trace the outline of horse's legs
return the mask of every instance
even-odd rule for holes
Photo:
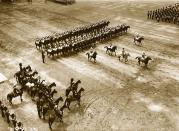
[[[71,101],[67,102],[67,107],[70,111],[70,106],[71,102],[69,102]]]
[[[140,65],[140,60],[138,60],[138,64]]]
[[[12,106],[12,98],[11,99],[10,97],[9,102]]]
[[[21,102],[23,101],[22,97],[22,93],[20,96]]]
[[[94,63],[96,63],[96,59],[94,57]]]
[[[80,100],[77,101],[79,106],[80,106]]]
[[[52,125],[54,121],[54,118],[49,118],[49,121],[48,122],[50,130],[52,130]]]

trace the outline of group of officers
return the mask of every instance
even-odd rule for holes
[[[163,8],[150,11],[148,11],[147,15],[148,19],[154,19],[158,21],[159,23],[160,21],[167,22],[177,24],[179,24],[179,4],[174,4],[176,5],[172,5],[164,7]]]
[[[8,107],[7,109],[7,105],[6,107],[2,102],[1,100],[0,103],[0,107],[2,119],[3,117],[7,122],[10,126],[12,123],[14,130],[15,131],[24,131],[23,124],[21,122],[17,122],[16,117],[16,116],[13,112],[12,114],[10,113]]]
[[[96,53],[96,50],[93,50],[95,49],[91,47],[90,50],[90,56],[92,56],[95,51]],[[124,57],[126,53],[126,52],[125,48],[122,48],[122,53],[121,54],[123,58],[124,58]],[[142,54],[142,58],[145,59],[146,57],[146,55],[144,51]],[[111,43],[109,46],[109,48],[113,49],[111,48],[113,48],[113,44]],[[139,38],[139,35],[138,36]]]

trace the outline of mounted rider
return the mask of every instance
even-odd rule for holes
[[[20,72],[24,71],[23,70],[22,63],[19,63]]]
[[[122,55],[123,59],[126,53],[125,48],[122,48]]]
[[[143,52],[142,57],[144,60],[146,57],[146,56],[145,52]]]
[[[90,56],[93,56],[94,50],[92,46],[90,49]]]
[[[13,92],[15,95],[21,92],[20,91],[18,88],[14,87]]]
[[[24,131],[23,124],[20,122],[18,122],[14,130],[15,131]]]
[[[112,42],[109,46],[110,49],[114,48],[113,47]]]
[[[71,87],[75,84],[74,79],[75,78],[71,78],[70,83],[70,87]]]

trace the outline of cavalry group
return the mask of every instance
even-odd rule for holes
[[[127,32],[127,30],[131,27],[124,24],[114,27],[108,27],[108,26],[110,22],[104,20],[99,22],[91,24],[81,27],[76,28],[72,30],[61,33],[54,33],[53,35],[44,37],[36,40],[35,43],[37,49],[41,51],[45,51],[47,55],[48,56],[53,58],[57,56],[68,56],[90,48],[95,46],[96,43],[100,41],[108,40],[119,35],[121,35]]]
[[[26,91],[28,95],[32,98],[32,100],[36,102],[38,115],[40,119],[44,119],[44,121],[48,115],[48,118],[49,128],[52,129],[52,125],[55,120],[60,120],[58,121],[63,122],[63,117],[64,109],[66,109],[66,108],[70,110],[70,106],[71,102],[76,101],[78,105],[79,106],[80,106],[81,98],[81,94],[84,90],[84,88],[82,88],[78,89],[79,85],[81,82],[81,80],[77,80],[76,83],[72,77],[70,81],[70,86],[66,89],[64,94],[65,98],[64,98],[60,96],[58,97],[54,97],[54,94],[58,95],[58,93],[56,89],[52,89],[56,86],[55,82],[48,84],[44,81],[46,80],[41,80],[41,77],[39,76],[37,71],[32,71],[32,70],[30,65],[25,67],[24,68],[20,62],[19,66],[20,70],[13,75],[15,76],[17,83],[13,88],[13,91],[8,94],[7,95],[7,99],[11,105],[12,103],[12,99],[18,97],[19,95],[21,99],[21,103],[23,100],[22,96],[24,91]],[[61,107],[59,107],[59,101],[63,102]]]
[[[147,15],[149,20],[150,19],[157,20],[159,23],[160,21],[165,22],[177,24],[179,25],[179,4],[177,3],[178,4],[168,6],[158,9],[150,11],[149,10]]]
[[[104,48],[106,48],[106,54],[111,55],[113,55],[114,53],[114,55],[118,57],[119,60],[119,61],[126,62],[124,63],[128,62],[128,57],[130,57],[131,56],[129,52],[126,52],[125,48],[122,48],[122,50],[121,54],[120,54],[117,56],[116,54],[117,46],[115,45],[110,44],[109,46],[105,46]],[[144,67],[148,68],[147,66],[150,60],[152,60],[151,57],[146,55],[144,51],[141,56],[138,56],[134,59],[137,59],[139,65],[141,65],[142,62],[144,65]],[[92,48],[91,49],[90,51],[85,54],[88,55],[88,59],[90,62],[93,58],[94,62],[96,62],[97,55],[97,51]],[[142,37],[137,36],[140,38]],[[135,39],[137,39],[136,37]]]

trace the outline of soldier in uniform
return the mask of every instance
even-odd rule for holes
[[[42,49],[42,62],[45,63],[45,53]]]
[[[17,123],[16,119],[16,115],[14,113],[10,115],[10,117],[14,127],[16,127],[16,123]]]
[[[7,123],[10,124],[10,119],[9,118],[10,114],[8,108],[5,112],[6,120],[7,118]]]
[[[143,52],[142,57],[144,60],[146,57],[146,56],[145,52]]]
[[[125,49],[123,47],[122,52],[122,57],[124,58],[125,53]]]
[[[20,72],[24,71],[23,70],[22,63],[19,63]]]

